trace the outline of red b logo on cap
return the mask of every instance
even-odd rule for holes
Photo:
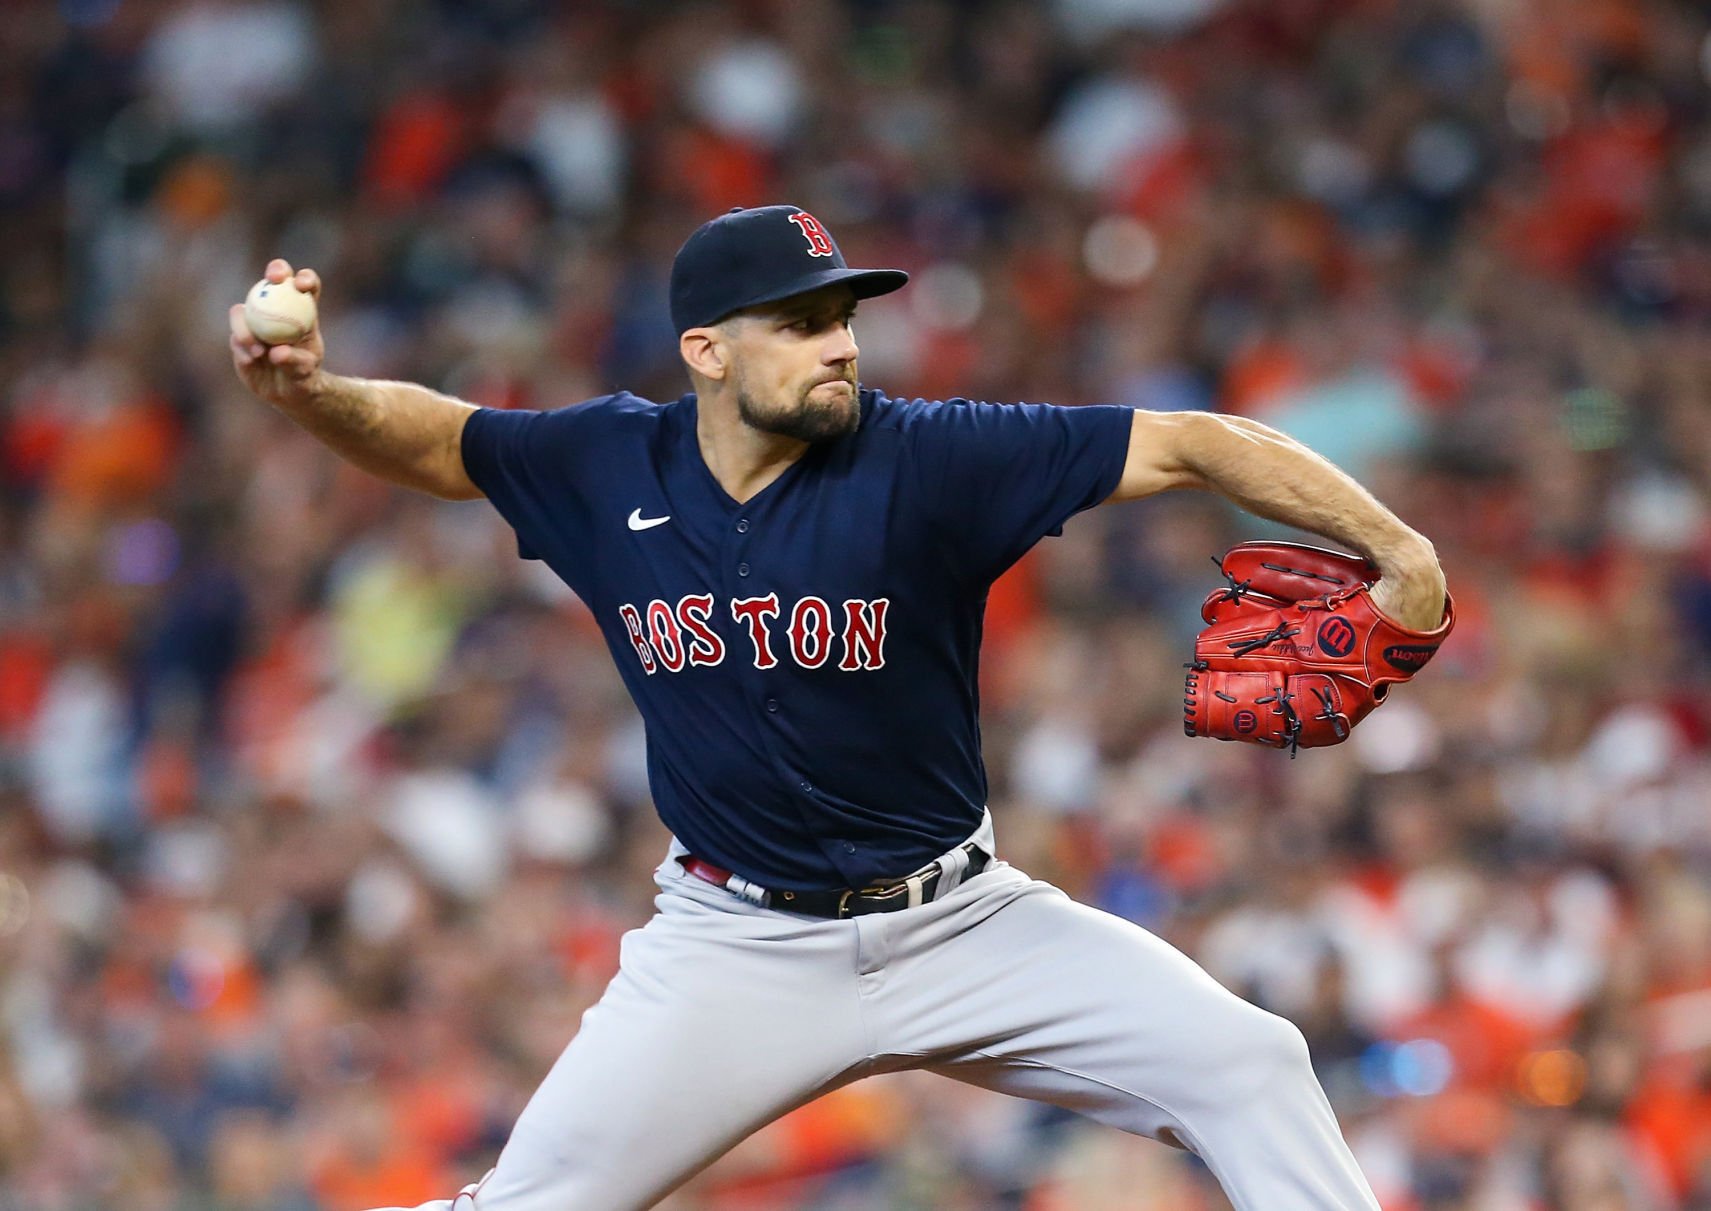
[[[817,219],[806,212],[799,211],[787,217],[799,227],[808,241],[810,255],[816,257],[834,256],[834,249],[828,234]]]

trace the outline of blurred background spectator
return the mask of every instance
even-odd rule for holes
[[[32,1211],[340,1211],[445,1196],[486,1168],[521,1105],[614,969],[619,933],[644,919],[664,838],[647,801],[638,724],[580,603],[515,548],[490,509],[408,498],[343,465],[241,391],[228,365],[224,313],[275,254],[322,271],[330,361],[343,372],[415,379],[494,407],[553,407],[621,386],[664,400],[686,390],[664,306],[669,256],[695,224],[731,205],[795,200],[831,225],[852,261],[905,265],[915,283],[862,309],[863,378],[891,393],[1229,410],[1288,429],[1354,471],[1438,544],[1463,620],[1433,668],[1340,747],[1296,760],[1181,737],[1178,679],[1216,551],[1264,528],[1208,499],[1178,496],[1083,516],[994,591],[983,675],[993,798],[1004,857],[1164,936],[1244,995],[1301,1022],[1349,1136],[1387,1211],[1704,1211],[1711,1202],[1711,23],[1694,0],[587,0],[10,0],[0,7],[0,995],[0,1207]],[[885,1208],[1212,1211],[1226,1204],[1191,1157],[931,1077],[862,1083],[763,1130],[669,1204],[680,1211]]]

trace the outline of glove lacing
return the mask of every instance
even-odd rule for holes
[[[1308,579],[1324,581],[1331,584],[1340,586],[1347,583],[1343,578],[1277,564],[1262,562],[1260,566],[1265,569]],[[1219,562],[1221,567],[1221,562],[1214,557],[1214,562]],[[1227,572],[1225,577],[1230,578]]]
[[[1287,746],[1292,760],[1296,757],[1303,724],[1302,720],[1292,706],[1293,695],[1281,688],[1272,694],[1254,700],[1256,706],[1276,703],[1276,713],[1283,715],[1285,731],[1285,744],[1278,747]]]
[[[1220,602],[1228,602],[1239,605],[1246,595],[1252,591],[1252,585],[1251,578],[1247,580],[1239,580],[1223,568],[1222,562],[1219,557],[1213,556],[1212,560],[1227,581],[1227,587]]]
[[[1285,623],[1281,623],[1267,634],[1246,641],[1233,641],[1228,644],[1234,656],[1244,656],[1258,649],[1294,636],[1300,633],[1300,628],[1291,628]]]

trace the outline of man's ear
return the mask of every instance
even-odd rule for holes
[[[686,330],[680,337],[680,355],[687,366],[692,372],[712,381],[720,381],[725,377],[728,353],[722,332],[714,327],[698,327]]]

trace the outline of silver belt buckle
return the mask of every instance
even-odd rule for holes
[[[852,898],[882,902],[887,902],[901,895],[906,896],[911,892],[911,883],[918,884],[924,883],[924,877],[917,872],[898,880],[882,884],[874,884],[859,890],[846,889],[841,893],[838,908],[840,919],[854,915],[849,912],[849,904]]]
[[[839,920],[850,917],[849,905],[852,898],[859,896],[884,901],[901,894],[914,893],[918,903],[926,903],[945,871],[937,859],[901,878],[857,890],[845,888],[840,895],[837,909]],[[975,855],[985,853],[972,840],[957,847],[968,854],[971,866]]]

